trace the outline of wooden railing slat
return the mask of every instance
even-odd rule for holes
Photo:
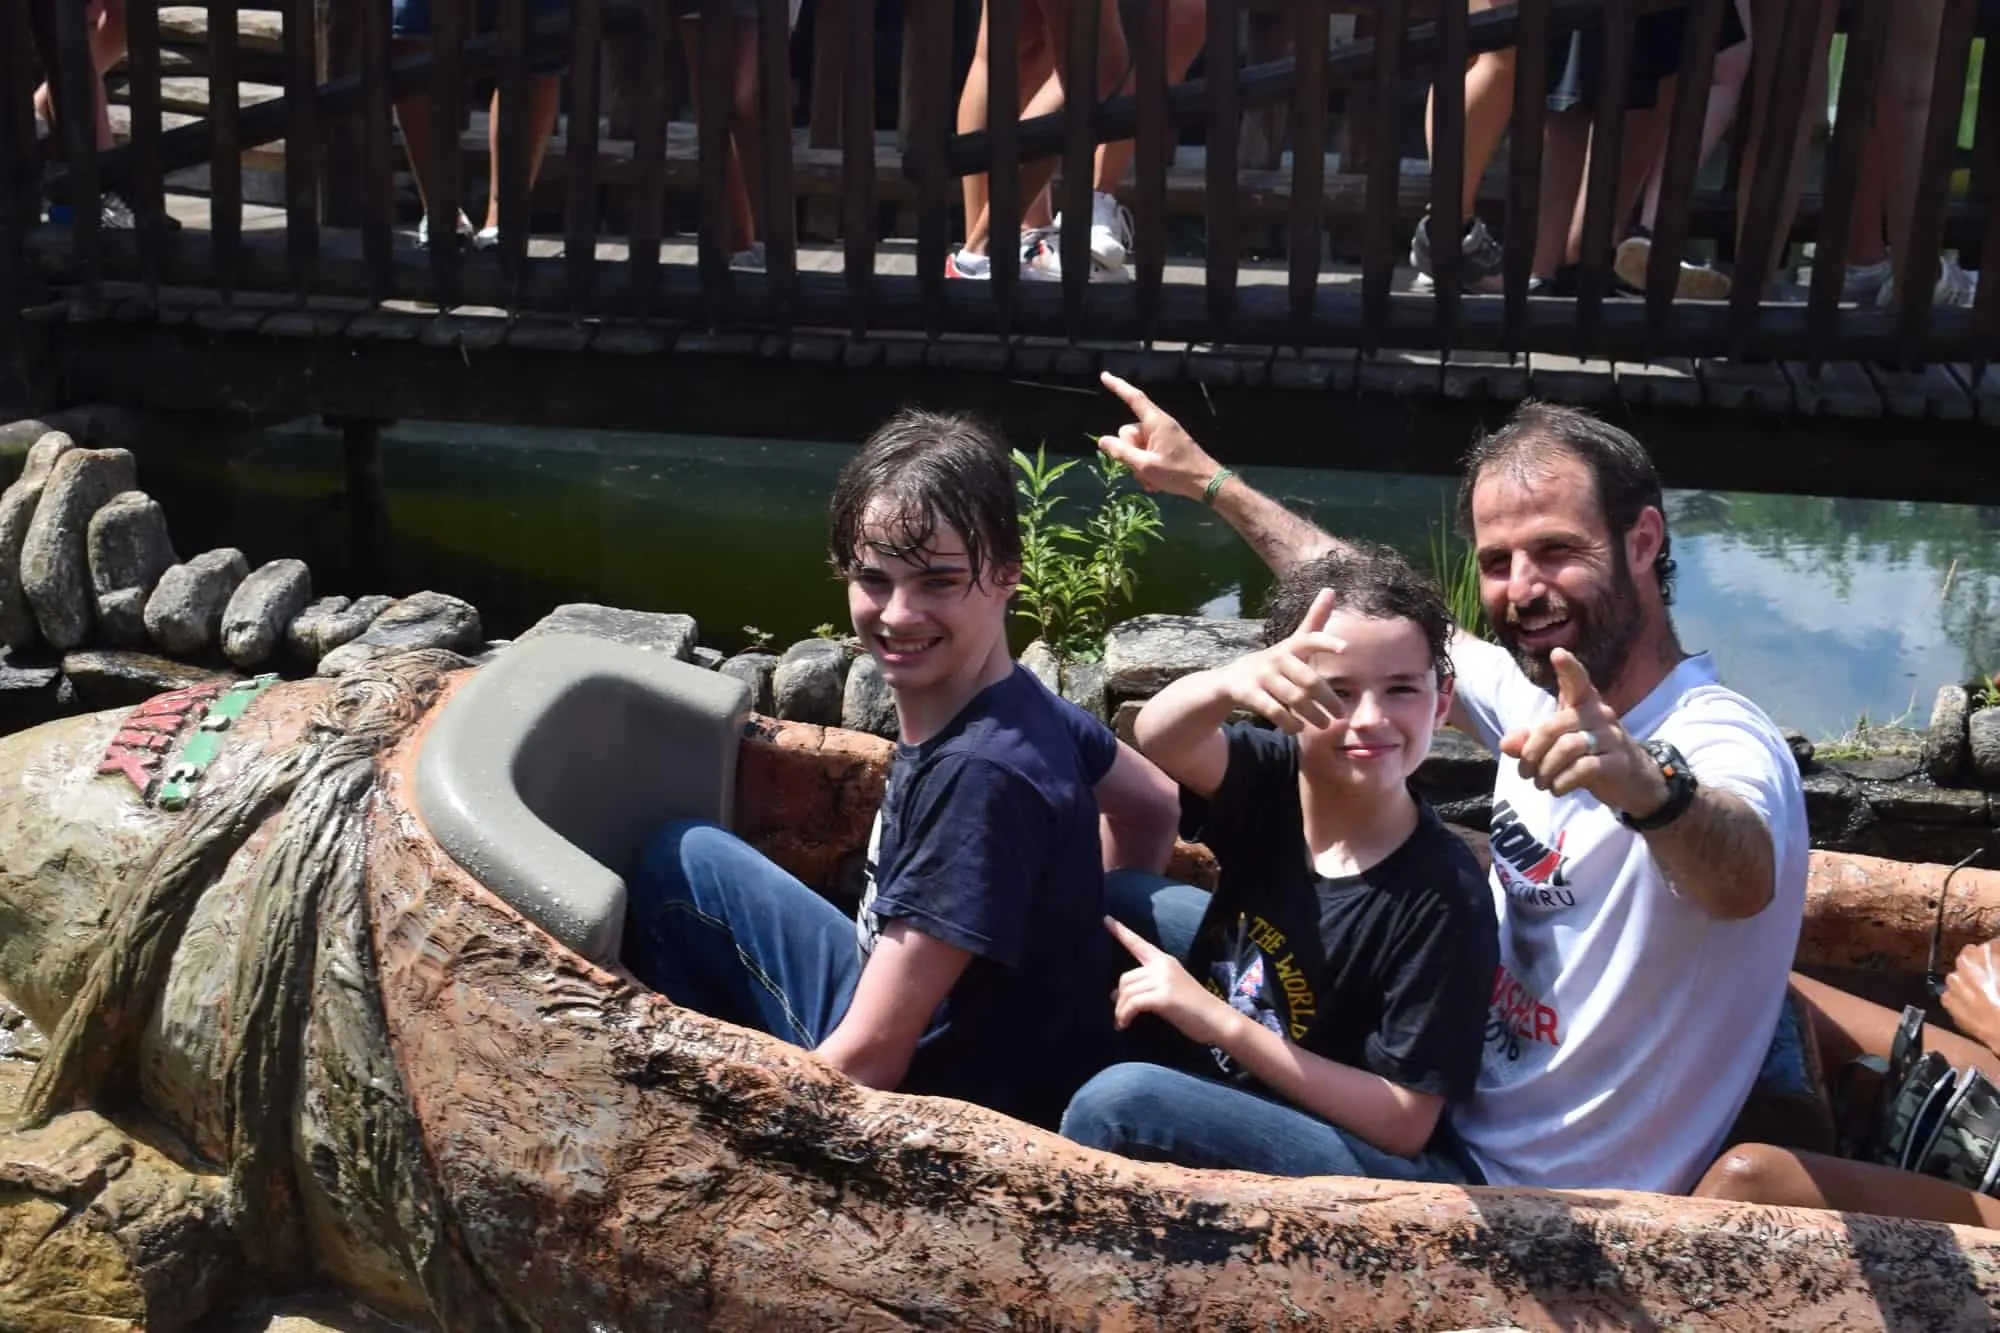
[[[1531,278],[1534,247],[1541,204],[1540,191],[1551,29],[1550,0],[1520,0],[1515,90],[1509,153],[1507,218],[1504,237],[1503,280],[1505,295],[1505,322],[1511,344],[1524,327],[1527,316],[1527,289]]]
[[[1736,258],[1735,283],[1731,298],[1731,344],[1738,349],[1758,325],[1761,299],[1779,257],[1778,217],[1795,153],[1812,63],[1817,54],[1818,4],[1787,4],[1780,33],[1756,35],[1757,42],[1776,41],[1777,47],[1771,86],[1754,94],[1769,106],[1758,143],[1757,168],[1748,184],[1749,201]]]
[[[1432,122],[1430,227],[1435,297],[1446,348],[1451,346],[1460,310],[1463,253],[1459,240],[1464,219],[1463,178],[1465,151],[1465,93],[1463,71],[1468,61],[1466,11],[1462,5],[1449,3],[1439,6],[1436,21],[1438,59],[1432,83]]]
[[[1854,199],[1860,180],[1883,64],[1891,0],[1858,0],[1856,15],[1850,27],[1833,135],[1828,150],[1828,177],[1823,189],[1823,204],[1815,241],[1813,277],[1807,302],[1812,313],[1811,328],[1819,335],[1816,354],[1808,360],[1815,369],[1837,342]]]
[[[793,106],[790,58],[791,31],[788,0],[761,0],[758,24],[763,215],[758,221],[766,244],[766,271],[780,328],[789,327],[796,288],[798,238],[793,173]]]
[[[1701,139],[1709,97],[1692,93],[1711,87],[1714,66],[1727,8],[1734,0],[1694,0],[1689,18],[1674,107],[1661,170],[1660,202],[1653,230],[1646,285],[1649,327],[1659,327],[1676,294],[1680,266],[1685,256],[1694,187],[1701,164]]]
[[[1292,118],[1293,184],[1288,237],[1288,285],[1291,308],[1301,330],[1307,328],[1318,291],[1320,270],[1327,106],[1325,71],[1328,39],[1328,0],[1296,0],[1294,50],[1298,71]]]
[[[362,65],[363,99],[360,123],[362,128],[361,235],[363,258],[370,275],[370,300],[378,302],[388,299],[393,255],[393,168],[390,134],[391,100],[388,73],[390,58],[390,0],[358,0],[362,17]],[[437,243],[450,243],[448,237],[440,237]]]
[[[430,264],[437,279],[441,306],[455,306],[462,256],[454,237],[457,216],[466,208],[461,196],[459,135],[465,121],[466,83],[462,73],[462,48],[471,27],[469,0],[429,0],[431,14],[433,73],[429,101],[430,158],[426,173],[429,194],[425,200],[429,235],[439,241],[430,247]]]
[[[1371,353],[1378,345],[1401,243],[1396,208],[1400,171],[1398,122],[1400,86],[1408,8],[1407,0],[1380,0],[1373,43],[1374,65],[1374,92],[1366,135],[1369,154],[1369,180],[1364,228],[1362,346]]]
[[[528,170],[528,54],[526,48],[527,0],[499,0],[497,14],[500,35],[497,114],[498,182],[499,267],[503,276],[504,306],[511,311],[519,308],[530,231],[531,200]]]
[[[240,48],[237,0],[209,0],[207,49],[209,62],[209,116],[212,132],[209,170],[211,235],[215,249],[216,286],[225,302],[233,298],[241,256],[243,208],[240,119]]]
[[[1097,63],[1101,39],[1096,0],[1073,0],[1068,12],[1067,58],[1061,74],[1064,90],[1065,132],[1062,156],[1062,185],[1058,208],[1064,223],[1058,242],[1062,271],[1062,288],[1068,335],[1075,342],[1085,337],[1085,307],[1091,276],[1089,239],[1096,140],[1094,130],[1098,96]]]
[[[1580,354],[1587,352],[1594,338],[1599,313],[1610,286],[1615,224],[1622,224],[1616,208],[1626,113],[1632,76],[1636,15],[1634,0],[1607,0],[1603,28],[1603,50],[1591,134],[1579,259],[1577,322]]]
[[[1148,4],[1140,6],[1136,59],[1135,224],[1137,302],[1143,337],[1150,343],[1161,306],[1167,220],[1167,175],[1174,148],[1168,129],[1169,78],[1165,4]]]
[[[844,264],[847,283],[851,332],[858,338],[869,333],[875,266],[876,226],[875,138],[874,133],[875,58],[874,46],[875,0],[831,0],[846,9],[847,48],[842,77],[843,101],[842,119]]]
[[[928,330],[935,334],[941,313],[950,220],[950,196],[957,183],[946,168],[945,151],[952,133],[955,102],[954,67],[951,58],[954,29],[952,7],[947,4],[918,4],[906,8],[905,36],[914,42],[917,75],[912,104],[918,115],[911,136],[921,168],[918,180],[918,229],[917,264]]]
[[[730,42],[733,22],[729,0],[702,0],[697,37],[699,56],[695,95],[699,151],[699,270],[709,324],[719,326],[728,320],[734,295],[730,261],[734,243],[730,235],[726,182],[728,167],[733,65]]]
[[[1209,112],[1206,140],[1206,184],[1207,226],[1205,264],[1208,309],[1215,324],[1214,340],[1227,340],[1235,311],[1241,247],[1237,226],[1238,128],[1242,112],[1238,75],[1239,0],[1209,0],[1206,57]]]
[[[577,309],[587,304],[597,273],[596,246],[599,223],[600,58],[604,40],[602,0],[571,0],[572,48],[568,82],[569,96],[567,130],[569,177],[566,184],[565,253],[572,301]]]
[[[634,310],[643,317],[650,312],[659,276],[663,224],[667,110],[664,104],[664,81],[671,51],[672,17],[664,5],[649,5],[642,14],[636,49],[637,72],[632,95],[635,130],[628,268]]]
[[[1018,61],[1010,56],[1018,47],[1020,27],[1020,0],[986,0],[987,50],[1001,55],[988,61],[988,130],[994,146],[993,167],[987,174],[987,196],[990,279],[1003,338],[1010,331],[1020,278],[1020,237],[1023,211],[1018,144],[1019,112],[1023,100]],[[968,216],[965,226],[972,227],[974,219]]]
[[[166,268],[167,226],[165,208],[164,175],[160,165],[161,120],[161,36],[157,3],[128,3],[126,10],[131,145],[137,169],[126,196],[137,214],[141,278],[149,301],[155,299]],[[317,175],[316,167],[307,180],[309,218],[316,227],[316,207],[309,194]],[[307,88],[311,87],[312,69],[306,69]],[[311,24],[306,29],[310,57]]]
[[[1945,0],[1922,154],[1917,197],[1907,201],[1890,198],[1889,207],[1912,209],[1908,254],[1902,257],[1903,278],[1894,294],[1899,307],[1900,323],[1900,362],[1908,368],[1918,360],[1933,313],[1934,292],[1941,266],[1940,244],[1954,166],[1956,142],[1961,119],[1972,38],[1977,20],[1977,0]]]
[[[95,296],[100,279],[101,243],[101,202],[98,157],[95,146],[92,84],[97,78],[88,50],[87,21],[83,5],[58,2],[55,17],[57,65],[50,73],[64,155],[75,176],[69,197],[76,251],[86,291]]]

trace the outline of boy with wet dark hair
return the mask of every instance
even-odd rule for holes
[[[840,474],[831,505],[830,558],[846,584],[854,632],[879,666],[897,704],[900,738],[868,847],[864,899],[853,922],[755,850],[713,825],[674,823],[654,838],[634,883],[625,958],[637,976],[678,1003],[797,1042],[870,1087],[955,1097],[1052,1126],[1071,1092],[1110,1058],[1111,1023],[1102,985],[1112,966],[1102,924],[1105,867],[1163,868],[1172,846],[1175,814],[1172,783],[1096,720],[1056,696],[1012,660],[1006,637],[1007,606],[1020,577],[1020,534],[1009,454],[996,436],[968,417],[906,411],[889,420]]]
[[[1447,1109],[1469,1097],[1479,1069],[1498,943],[1494,907],[1477,860],[1408,784],[1451,704],[1450,619],[1437,588],[1389,550],[1362,546],[1302,563],[1281,577],[1268,606],[1263,650],[1175,682],[1145,705],[1135,724],[1139,748],[1184,788],[1184,833],[1204,839],[1221,865],[1213,898],[1155,877],[1119,876],[1109,928],[1136,963],[1117,984],[1114,1020],[1122,1030],[1145,1018],[1135,1034],[1161,1062],[1111,1066],[1078,1091],[1061,1122],[1064,1135],[1093,1147],[1196,1167],[1475,1183],[1483,1178],[1450,1129]],[[1271,727],[1225,721],[1238,709],[1258,713]]]

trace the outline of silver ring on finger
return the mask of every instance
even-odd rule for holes
[[[1597,756],[1601,751],[1601,745],[1595,732],[1585,729],[1579,729],[1577,734],[1581,736],[1588,756]]]

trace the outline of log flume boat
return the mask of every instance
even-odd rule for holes
[[[973,1105],[866,1090],[788,1044],[675,1007],[616,966],[625,866],[649,830],[669,814],[721,818],[808,881],[832,893],[864,840],[888,750],[872,738],[752,717],[735,681],[660,656],[569,635],[526,639],[480,669],[444,652],[410,652],[336,678],[199,688],[0,739],[0,989],[50,1036],[13,1131],[0,1136],[0,1214],[55,1200],[36,1243],[116,1249],[131,1269],[131,1326],[186,1328],[249,1289],[328,1283],[386,1316],[445,1330],[1543,1328],[1986,1328],[2000,1321],[2000,1234],[1969,1228],[1628,1193],[1463,1188],[1190,1171],[1099,1154]],[[1945,869],[1815,853],[1800,964],[1920,972],[1929,954]],[[1810,1144],[1824,1129],[1824,1083],[1796,1029],[1745,1112],[1746,1132]],[[1949,884],[1942,953],[2000,933],[2000,874],[1967,870]],[[44,1283],[0,1296],[0,1325],[64,1329],[62,1294]],[[115,1197],[133,1154],[157,1156],[185,1178],[140,1198]]]

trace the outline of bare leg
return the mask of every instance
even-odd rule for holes
[[[403,138],[410,167],[421,205],[428,213],[429,184],[434,142],[431,130],[431,99],[426,91],[396,99],[393,103],[393,111]],[[428,49],[428,42],[419,39],[397,39],[392,44],[393,59]]]
[[[1045,114],[1061,106],[1061,90],[1055,74],[1043,16],[1035,0],[1028,0],[1019,7],[1020,43],[1016,56],[1018,67],[1019,115],[1024,119],[1033,114]],[[989,214],[990,187],[986,175],[964,177],[967,227],[965,250],[975,255],[988,253],[991,221]],[[965,99],[960,102],[959,126],[961,130],[985,128],[989,122],[987,65],[976,55],[974,68],[981,85],[978,120],[969,120]],[[1024,201],[1022,227],[1048,227],[1054,218],[1046,188]],[[988,38],[983,8],[979,41],[983,52]]]
[[[2000,1227],[2000,1200],[1933,1178],[1895,1168],[1750,1143],[1730,1150],[1709,1169],[1693,1192],[1694,1196],[1770,1205],[1823,1209],[1987,1227]]]
[[[1887,35],[1883,69],[1876,100],[1876,123],[1882,142],[1886,200],[1886,226],[1892,277],[1900,291],[1905,266],[1917,243],[1912,235],[1944,0],[1901,0]]]
[[[738,250],[749,248],[760,235],[767,234],[763,147],[761,139],[760,75],[758,45],[758,24],[752,20],[734,20],[731,135],[742,183],[740,195],[745,211],[732,221],[732,229],[745,238]]]
[[[1471,220],[1484,174],[1506,132],[1512,111],[1516,64],[1516,52],[1512,48],[1478,54],[1469,64],[1464,78],[1464,104],[1465,122],[1461,225]],[[1434,152],[1435,93],[1427,99],[1425,118],[1426,144]],[[1467,0],[1468,13],[1496,8],[1501,0]]]
[[[1616,244],[1625,221],[1630,218],[1644,184],[1663,149],[1670,129],[1677,82],[1671,77],[1659,81],[1655,107],[1628,110],[1623,118],[1618,180],[1615,186],[1612,244]],[[1581,262],[1586,199],[1579,193],[1565,247],[1566,262]]]
[[[1561,112],[1551,111],[1545,116],[1540,198],[1531,275],[1548,278],[1564,261],[1573,213],[1581,200],[1591,129],[1590,113],[1579,108]]]
[[[531,189],[538,177],[555,124],[559,108],[560,77],[545,75],[530,75],[526,82],[529,156],[527,167],[527,183]],[[498,165],[501,159],[500,130],[500,95],[496,88],[489,110],[489,195],[485,226],[498,226],[500,213]]]
[[[1740,106],[1742,92],[1752,64],[1752,39],[1747,39],[1716,54],[1701,135],[1698,164],[1706,162],[1734,122]],[[1649,177],[1641,217],[1642,223],[1649,232],[1656,226],[1664,164],[1664,144]],[[1737,11],[1746,33],[1751,34],[1750,0],[1737,0]]]
[[[1805,1004],[1825,1069],[1841,1069],[1854,1057],[1865,1054],[1886,1057],[1890,1052],[1901,1014],[1796,972],[1791,979],[1792,990]],[[2000,1080],[2000,1057],[1979,1043],[1934,1026],[1924,1028],[1925,1049],[1940,1051],[1955,1068],[1977,1067],[1990,1078]]]
[[[1780,59],[1808,59],[1809,85],[1795,133],[1793,160],[1783,189],[1769,260],[1773,275],[1782,261],[1804,182],[1811,133],[1818,109],[1825,104],[1828,55],[1837,5],[1834,0],[1754,0],[1755,31],[1765,36],[1753,43],[1754,87],[1740,185],[1737,194],[1739,236],[1744,225],[1759,166],[1759,141],[1770,110],[1770,90]],[[1780,51],[1784,11],[1788,3],[1816,13],[1818,23],[1804,55]]]
[[[109,115],[108,95],[101,76],[123,58],[127,47],[127,35],[124,0],[102,0],[102,4],[93,4],[89,10],[88,46],[94,70],[98,77],[93,83],[93,116],[95,145],[100,152],[115,146]],[[51,86],[45,82],[34,90],[33,103],[37,115],[52,126],[58,124]]]
[[[1206,43],[1206,0],[1168,0],[1165,43],[1167,71],[1170,84],[1180,83]],[[1094,188],[1103,193],[1113,193],[1129,171],[1136,152],[1135,140],[1123,140],[1101,145],[1097,155]],[[1129,80],[1119,91],[1129,91],[1133,85]]]
[[[744,169],[732,125],[725,125],[724,200],[727,217],[725,244],[732,254],[748,249],[755,239],[755,227]],[[704,52],[704,39],[699,18],[683,18],[680,28],[691,96],[694,100],[698,116],[707,115],[707,110],[701,106],[701,63]],[[733,121],[733,109],[725,108],[721,114]],[[732,88],[736,81],[732,71]]]
[[[1126,73],[1129,54],[1116,0],[1099,0],[1099,33],[1095,96],[1102,99],[1116,91]],[[1087,0],[1043,0],[1055,73],[1053,105],[1037,107],[1052,86],[1047,84],[1031,103],[1024,117],[1051,112],[1061,105],[1065,91],[1060,84],[1068,52],[1069,6]],[[1033,199],[1049,186],[1060,160],[1052,157],[1022,165],[1022,189],[1024,195]]]

